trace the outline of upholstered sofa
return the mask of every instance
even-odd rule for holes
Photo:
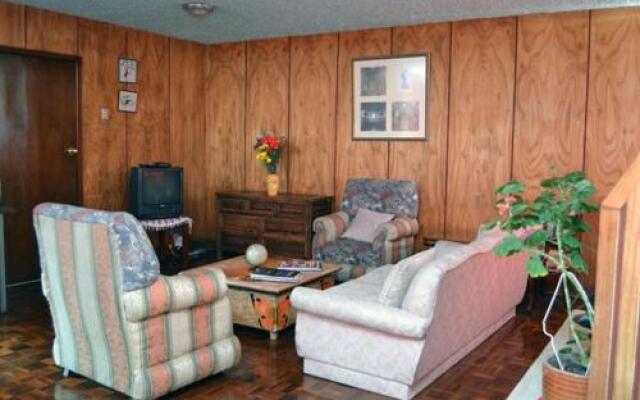
[[[525,266],[526,255],[520,254],[507,258],[498,258],[491,251],[503,237],[504,233],[495,231],[481,236],[467,246],[442,241],[433,249],[416,254],[395,265],[386,265],[356,279],[324,291],[298,287],[292,292],[291,301],[297,312],[297,322],[295,335],[297,351],[304,360],[304,373],[400,399],[410,399],[472,350],[514,316],[516,306],[524,295],[527,278]],[[389,276],[411,272],[400,285],[388,285]]]
[[[233,333],[231,310],[224,273],[214,268],[201,268],[170,277],[160,275],[158,261],[147,236],[137,220],[129,214],[120,212],[113,213],[56,204],[41,204],[34,209],[34,221],[41,261],[43,291],[49,303],[55,334],[53,349],[53,362],[65,370],[65,375],[70,370],[137,399],[155,398],[193,382],[236,365],[240,357],[240,345]]]
[[[414,250],[414,240],[419,228],[417,219],[418,207],[418,192],[416,183],[412,181],[357,178],[348,180],[339,211],[316,219],[313,224],[314,235],[312,244],[313,258],[341,264],[342,268],[337,278],[340,283],[363,275],[369,271],[382,265],[396,262],[412,254]],[[371,243],[341,237],[355,217],[360,208],[382,213],[393,214],[394,219],[379,226]]]

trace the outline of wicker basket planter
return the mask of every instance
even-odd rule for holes
[[[557,369],[545,362],[543,365],[543,400],[586,400],[588,388],[588,377]]]

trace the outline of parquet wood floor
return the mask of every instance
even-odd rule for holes
[[[94,399],[121,399],[123,396],[79,376],[63,377],[60,369],[54,365],[51,356],[52,330],[48,309],[37,284],[9,290],[10,313],[0,315],[0,399],[63,399],[67,400]],[[384,397],[301,374],[301,362],[295,352],[293,329],[283,331],[277,343],[270,343],[266,333],[236,326],[235,330],[242,344],[243,357],[240,365],[225,373],[208,378],[170,395],[174,399],[210,399],[231,400],[240,399],[263,400],[271,399],[292,400],[312,399],[351,400],[378,400]],[[533,315],[519,314],[480,346],[421,393],[416,399],[504,399],[545,345],[546,341],[540,329],[541,310],[534,310]],[[562,318],[559,313],[553,315],[552,326],[558,327]]]

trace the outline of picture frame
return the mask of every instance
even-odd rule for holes
[[[377,58],[363,58],[353,60],[353,140],[406,140],[423,141],[428,140],[428,87],[430,72],[430,55],[425,53]]]
[[[120,112],[131,113],[136,113],[138,104],[138,93],[133,91],[120,90],[118,94],[118,109]]]
[[[120,58],[118,62],[118,78],[120,83],[138,83],[137,77],[138,61],[134,59]]]

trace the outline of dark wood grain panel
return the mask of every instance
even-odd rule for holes
[[[597,197],[600,201],[606,196],[634,159],[640,150],[640,114],[636,111],[640,97],[640,8],[627,8],[622,9],[592,11],[591,24],[591,41],[585,165],[585,171],[593,181],[597,189]],[[595,250],[597,246],[598,219],[596,215],[589,220],[595,228],[583,238],[589,250],[585,255],[588,263],[593,268],[596,263]],[[595,275],[592,270],[591,278]]]
[[[205,46],[175,39],[170,39],[170,127],[171,161],[176,165],[182,166],[184,170],[185,214],[194,219],[193,233],[195,237],[203,237],[207,235],[207,228],[204,222],[206,213],[207,202],[213,202],[213,193],[207,194],[205,184],[205,114],[203,110],[204,94],[204,70],[206,50]]]
[[[444,238],[447,146],[450,53],[451,37],[451,24],[445,23],[398,28],[393,29],[393,54],[430,54],[429,98],[427,103],[428,141],[420,142],[402,142],[394,141],[389,143],[389,177],[394,178],[414,180],[418,183],[420,197],[419,217],[421,228],[421,235],[434,238]]]
[[[303,194],[316,194],[333,195],[335,186],[336,104],[338,48],[338,34],[299,37],[291,38],[291,89],[290,132],[290,158],[289,187],[291,192]],[[313,175],[308,173],[314,171]]]
[[[155,161],[170,161],[169,98],[169,39],[166,37],[140,31],[130,30],[127,36],[127,57],[138,60],[138,83],[128,85],[129,90],[138,92],[138,111],[127,115],[128,166],[135,166],[141,163],[147,163]]]
[[[514,127],[513,175],[530,187],[536,187],[541,179],[583,169],[584,151],[589,18],[589,12],[576,12],[525,16],[518,19],[518,43],[516,95],[516,109]],[[537,191],[529,191],[529,197]]]
[[[453,23],[451,67],[450,120],[448,154],[448,170],[446,222],[446,237],[455,240],[468,240],[474,238],[480,225],[495,216],[494,203],[494,188],[510,178],[512,143],[512,132],[515,60],[516,22],[514,18],[502,18]]]
[[[81,138],[82,182],[83,202],[88,207],[112,210],[119,210],[126,207],[127,143],[125,114],[117,112],[117,96],[119,88],[126,88],[117,82],[117,68],[118,58],[126,56],[126,30],[112,25],[81,19],[78,23],[79,35],[79,54],[82,58],[81,69],[81,106],[82,122]],[[109,110],[109,120],[101,120],[101,109]]]
[[[391,29],[380,29],[376,30],[360,31],[340,33],[339,40],[338,79],[337,106],[338,110],[337,121],[335,190],[337,207],[339,207],[346,182],[350,178],[362,177],[383,178],[388,178],[388,141],[352,141],[353,125],[353,93],[352,64],[354,59],[379,56],[388,56],[391,52]]]
[[[0,45],[15,47],[24,47],[25,43],[25,7],[23,6],[4,2],[0,2]]]
[[[215,192],[223,190],[243,190],[245,181],[245,154],[250,151],[250,144],[246,143],[245,134],[245,100],[246,78],[246,44],[241,42],[236,44],[220,45],[210,47],[207,54],[206,101],[206,137],[205,144],[206,188],[207,198],[212,197]],[[216,222],[215,201],[207,199],[205,221],[207,232],[213,235]]]
[[[288,136],[289,100],[289,38],[266,40],[247,42],[247,82],[246,145],[250,150],[253,146],[256,134],[264,129],[269,130],[278,135]],[[266,175],[264,167],[256,161],[253,152],[246,152],[246,167],[245,186],[247,190],[265,190],[264,179]],[[280,192],[287,192],[288,160],[288,153],[285,149],[284,155],[279,164]]]
[[[78,41],[77,18],[72,16],[35,8],[26,7],[26,46],[28,49],[72,55],[76,55],[78,51]]]

